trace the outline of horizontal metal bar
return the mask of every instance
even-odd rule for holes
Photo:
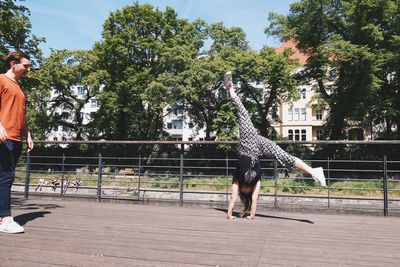
[[[238,141],[157,141],[143,140],[139,141],[109,140],[86,140],[62,141],[40,140],[34,140],[35,143],[42,144],[133,144],[131,145],[140,144],[167,144],[174,145],[183,144],[192,145],[217,144],[238,144]],[[400,144],[400,140],[385,140],[373,141],[351,140],[331,140],[309,141],[297,141],[279,140],[273,141],[279,144],[313,144],[317,145],[330,144],[358,144],[356,145],[365,144],[372,145],[395,144]]]

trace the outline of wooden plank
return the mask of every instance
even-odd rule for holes
[[[359,266],[398,266],[400,259],[399,253],[400,247],[400,217],[386,217],[302,213],[261,210],[254,221],[244,219],[226,220],[224,211],[220,209],[130,204],[100,203],[84,201],[52,199],[13,199],[13,210],[15,219],[25,226],[26,233],[14,235],[0,233],[0,266],[172,266]]]

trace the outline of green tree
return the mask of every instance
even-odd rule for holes
[[[167,86],[174,81],[173,75],[185,67],[189,59],[197,56],[198,47],[202,45],[201,34],[201,23],[190,24],[187,20],[177,18],[177,15],[173,9],[167,8],[164,12],[154,8],[150,5],[133,4],[111,14],[104,24],[103,35],[103,40],[96,45],[95,50],[100,58],[99,67],[106,71],[110,78],[100,97],[101,105],[96,123],[99,132],[103,132],[104,138],[126,140],[132,139],[141,140],[154,140],[163,138],[163,110],[167,103],[170,103],[174,88]]]
[[[42,53],[39,47],[40,43],[46,40],[43,38],[38,38],[30,33],[32,26],[29,19],[30,10],[22,5],[18,5],[16,0],[0,0],[0,56],[2,59],[7,55],[9,51],[22,51],[29,55],[34,67],[42,61]],[[27,95],[27,118],[28,124],[32,133],[36,139],[43,139],[45,135],[42,126],[46,125],[47,123],[46,113],[41,109],[42,103],[38,97],[39,93],[32,89],[36,84],[34,80],[29,77],[22,79],[23,87]],[[2,63],[2,71],[6,71]]]
[[[44,41],[44,38],[38,38],[30,33],[32,27],[29,18],[30,10],[22,5],[18,5],[16,0],[0,0],[0,55],[2,59],[9,51],[13,50],[22,51],[34,58],[31,59],[41,59],[42,53],[38,46],[42,42]]]
[[[289,16],[282,16],[275,14],[270,14],[270,25],[265,31],[269,34],[280,36],[284,40],[293,39],[299,42],[297,46],[301,51],[309,56],[305,72],[308,78],[314,79],[317,83],[317,90],[322,98],[328,103],[330,110],[330,115],[328,119],[328,134],[330,139],[334,140],[345,138],[346,122],[350,120],[363,120],[370,111],[379,92],[382,81],[376,74],[380,72],[382,65],[382,48],[385,44],[385,34],[390,40],[390,35],[386,35],[384,25],[393,22],[393,7],[394,1],[378,0],[345,1],[317,0],[304,0],[291,4]],[[332,69],[337,71],[339,75],[332,85],[328,84],[329,73]]]
[[[57,50],[52,52],[49,58],[45,59],[39,70],[35,71],[32,75],[36,82],[36,91],[41,92],[38,98],[41,97],[40,113],[47,125],[43,125],[48,132],[55,127],[61,126],[77,140],[81,140],[85,137],[92,137],[89,132],[88,125],[85,125],[81,114],[83,107],[98,95],[102,86],[106,81],[107,75],[103,72],[97,70],[98,60],[93,52],[80,50],[79,51]],[[74,92],[73,86],[81,86],[81,92]],[[47,120],[43,114],[48,114]]]
[[[243,98],[244,105],[246,106],[252,116],[252,120],[255,127],[259,130],[261,135],[271,138],[275,138],[277,134],[271,125],[273,120],[280,121],[276,109],[284,102],[290,101],[298,97],[295,79],[293,77],[294,63],[290,61],[287,54],[280,54],[269,48],[264,48],[258,52],[250,51],[241,54],[235,59],[236,73],[240,82],[240,92]]]

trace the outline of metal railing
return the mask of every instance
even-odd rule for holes
[[[100,145],[96,154],[89,156],[73,155],[66,150],[62,150],[62,154],[53,155],[29,154],[23,155],[18,168],[13,190],[23,192],[25,199],[31,194],[71,197],[75,196],[93,198],[99,202],[103,199],[117,199],[141,201],[174,201],[182,205],[187,202],[227,204],[229,200],[232,175],[235,169],[236,158],[227,156],[212,158],[187,155],[193,146],[209,146],[214,148],[218,145],[234,145],[238,142],[196,141],[189,142],[179,141],[106,141],[73,141],[67,142],[39,141],[35,143],[42,145],[84,144],[89,145],[119,144],[126,145],[170,145],[177,146],[179,154],[156,157],[145,157],[132,150],[130,156],[105,155]],[[323,166],[327,180],[327,188],[321,188],[312,178],[294,170],[289,173],[273,159],[262,159],[262,188],[259,202],[260,206],[279,208],[290,208],[294,207],[337,210],[380,211],[385,216],[400,213],[400,164],[399,157],[400,149],[391,149],[396,152],[391,154],[389,160],[387,155],[363,155],[363,159],[336,159],[335,155],[324,158],[303,159],[312,166]],[[333,141],[301,142],[277,141],[282,145],[304,145],[312,152],[316,150],[316,145],[365,146],[375,146],[379,145],[400,147],[400,141]]]

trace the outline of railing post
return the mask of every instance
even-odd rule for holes
[[[60,186],[61,186],[60,192],[60,196],[62,196],[64,192],[63,193],[64,180],[65,164],[65,155],[63,152],[62,157],[62,164],[61,168],[62,166],[61,173],[61,182]]]
[[[138,194],[138,200],[140,200],[140,196],[141,184],[141,155],[139,155],[138,172],[138,186],[137,190]]]
[[[229,172],[229,159],[227,154],[226,156],[225,162],[226,164],[226,200],[225,200],[227,205],[228,201],[229,187],[229,176],[228,178]]]
[[[185,145],[181,144],[180,162],[180,173],[179,182],[179,186],[180,198],[179,196],[180,202],[180,206],[183,206],[183,172],[184,162],[183,158],[184,150],[184,146]]]
[[[274,187],[274,207],[277,208],[278,206],[277,193],[278,195],[278,177],[277,162],[278,161],[274,160],[274,184],[275,182]]]
[[[330,207],[330,159],[328,155],[327,162],[327,196],[328,206],[328,210]]]
[[[98,172],[97,189],[97,202],[101,202],[101,194],[102,188],[101,190],[102,184],[102,157],[101,153],[99,153],[98,158]]]
[[[384,204],[384,216],[388,216],[388,188],[387,171],[387,157],[388,156],[384,155],[383,160],[383,186]]]
[[[27,152],[26,161],[26,167],[25,184],[24,193],[24,197],[26,200],[29,196],[29,192],[30,178],[30,152]]]

